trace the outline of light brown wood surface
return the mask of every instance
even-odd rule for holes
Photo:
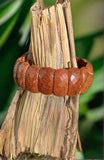
[[[28,91],[23,91],[20,87],[16,93],[12,102],[10,106],[5,120],[0,131],[0,154],[5,154],[8,159],[17,157],[20,152],[28,151],[32,153],[37,153],[40,155],[50,156],[53,160],[55,157],[59,159],[70,160],[74,158],[76,150],[77,135],[78,129],[78,120],[79,100],[79,96],[71,97],[66,96],[64,97],[59,97],[52,95],[44,95],[40,93],[36,94],[31,93]],[[54,6],[47,8],[43,10],[40,8],[39,3],[35,3],[31,8],[31,38],[32,52],[34,63],[40,67],[51,67],[56,69],[61,68],[68,68],[68,66],[77,67],[76,63],[74,42],[72,22],[71,17],[71,13],[70,2],[67,0],[62,4],[58,3]]]

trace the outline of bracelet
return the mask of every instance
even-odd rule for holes
[[[20,87],[33,93],[37,93],[40,92],[47,95],[53,94],[57,96],[66,96],[64,95],[74,96],[76,95],[85,93],[88,90],[92,83],[93,79],[93,68],[91,64],[92,63],[90,63],[84,59],[78,58],[76,58],[78,66],[78,68],[63,69],[59,69],[55,70],[55,69],[49,67],[45,67],[39,68],[39,67],[34,65],[30,65],[28,61],[27,62],[27,57],[26,55],[18,58],[14,67],[14,79],[17,85]]]

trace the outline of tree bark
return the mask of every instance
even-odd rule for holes
[[[16,158],[19,153],[28,151],[26,152],[36,153],[44,156],[48,159],[56,159],[71,160],[75,157],[76,147],[78,128],[79,96],[69,97],[67,96],[63,97],[59,97],[52,95],[44,95],[40,93],[34,94],[19,88],[16,93],[12,102],[9,108],[7,115],[0,131],[0,154],[5,155],[8,159],[12,158]],[[69,0],[66,0],[63,4],[58,3],[54,6],[45,9],[41,9],[37,1],[31,8],[31,39],[32,55],[34,63],[40,67],[51,67],[55,69],[73,67],[77,67],[75,53],[73,32],[70,3]],[[31,53],[29,52],[28,60],[31,60]]]

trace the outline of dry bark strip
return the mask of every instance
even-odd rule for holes
[[[24,91],[19,88],[16,93],[12,102],[10,106],[5,120],[0,131],[0,154],[5,156],[9,159],[16,158],[19,153],[28,151],[32,153],[37,153],[40,155],[51,156],[46,159],[54,159],[55,157],[59,160],[59,159],[70,160],[74,158],[76,150],[77,135],[78,129],[78,120],[79,100],[79,96],[71,97],[66,96],[64,97],[57,97],[53,95],[44,95],[40,93],[36,94],[31,93],[28,91]],[[31,38],[32,52],[34,63],[40,67],[51,67],[56,69],[63,68],[68,68],[69,61],[71,67],[77,67],[75,55],[73,32],[70,3],[69,0],[67,0],[62,4],[59,3],[49,8],[42,10],[37,2],[31,7]]]

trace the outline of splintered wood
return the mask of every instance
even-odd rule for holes
[[[66,160],[70,160],[74,158],[76,150],[77,135],[78,129],[78,120],[79,100],[79,96],[71,97],[59,97],[52,95],[44,95],[40,93],[36,94],[31,93],[28,91],[23,91],[22,89],[18,89],[8,111],[6,118],[4,122],[0,131],[0,154],[5,155],[8,159],[12,158],[16,158],[19,153],[24,152],[36,153],[43,156],[48,157],[47,160],[56,158]],[[40,67],[51,67],[56,69],[63,68],[67,68],[70,61],[70,67],[77,67],[76,63],[75,52],[71,14],[70,2],[68,0],[61,4],[59,3],[54,6],[42,10],[36,2],[31,8],[31,37],[32,51],[34,63]]]

